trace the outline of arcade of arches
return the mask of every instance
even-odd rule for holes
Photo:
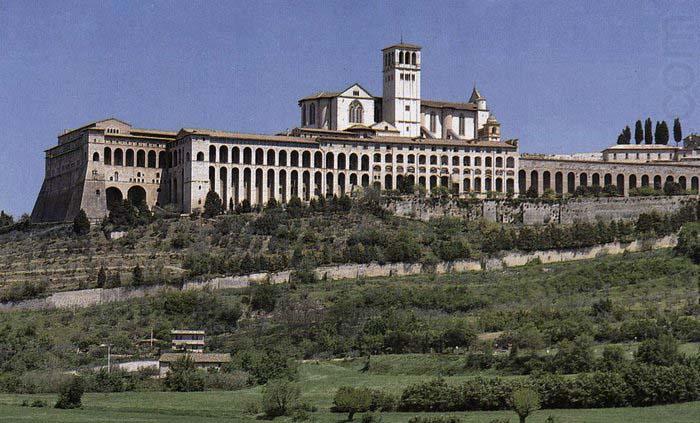
[[[598,186],[602,187],[614,185],[620,195],[628,196],[631,189],[642,187],[652,187],[660,190],[667,181],[676,182],[685,189],[697,191],[699,187],[700,169],[697,165],[674,163],[628,163],[624,164],[593,161],[552,159],[530,157],[523,155],[520,159],[520,168],[518,175],[519,191],[523,193],[532,187],[537,188],[537,194],[541,195],[548,189],[558,194],[571,194],[580,186]]]
[[[353,149],[286,148],[275,146],[260,147],[234,146],[230,145],[210,145],[206,155],[200,152],[195,155],[196,160],[207,166],[208,185],[218,193],[226,207],[230,208],[246,199],[252,204],[265,204],[271,197],[283,203],[295,196],[307,201],[314,197],[341,195],[363,187],[373,186],[382,190],[394,190],[407,185],[422,185],[429,191],[438,186],[444,186],[457,194],[496,192],[504,194],[508,192],[514,193],[517,187],[515,170],[517,159],[515,152],[505,149],[460,149],[450,148],[445,151],[418,149],[377,148],[373,151],[363,151],[360,146]]]

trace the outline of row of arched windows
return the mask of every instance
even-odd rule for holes
[[[320,168],[324,167],[333,168],[335,153],[327,152],[325,156],[325,166],[323,160],[323,153],[319,151],[315,152],[312,159],[311,152],[307,151],[302,152],[300,156],[298,151],[294,150],[289,153],[285,150],[277,151],[273,149],[265,150],[261,148],[253,149],[249,147],[243,148],[242,155],[239,147],[233,147],[229,150],[228,146],[221,146],[217,149],[213,144],[209,148],[209,162],[214,163],[252,164],[273,166],[312,167]],[[418,155],[412,154],[407,155],[401,154],[394,155],[390,153],[383,154],[376,152],[373,156],[373,162],[393,163],[395,157],[395,162],[413,164],[418,160],[418,164],[429,164],[433,165],[460,166],[460,156],[452,156],[444,155],[440,156],[434,155],[427,156],[423,154]],[[496,156],[495,159],[490,156],[483,157],[479,156],[473,156],[473,166],[479,166],[503,168],[515,168],[515,157],[506,157]],[[357,163],[358,155],[354,153],[347,154],[338,152],[337,157],[338,163],[344,163],[347,157],[351,166],[353,162]],[[472,156],[463,156],[461,161],[463,166],[472,166]],[[361,161],[366,163],[365,170],[369,169],[369,155],[362,155]],[[196,156],[198,161],[204,161],[204,154],[200,151]]]
[[[417,65],[417,53],[408,51],[399,51],[398,60],[398,64],[406,64]],[[384,66],[386,67],[391,65],[395,63],[394,52],[389,52],[384,54]]]
[[[363,106],[358,100],[354,100],[350,105],[349,110],[349,123],[363,123]]]
[[[166,166],[166,153],[162,151],[157,153],[153,149],[147,152],[144,150],[137,150],[136,154],[133,149],[126,149],[125,151],[120,148],[116,148],[112,153],[111,147],[105,147],[103,151],[103,163],[106,165],[144,167],[154,168],[158,167],[162,168]],[[93,152],[93,162],[99,162],[100,158],[98,152]]]

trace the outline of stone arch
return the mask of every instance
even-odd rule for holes
[[[530,174],[530,187],[534,187],[537,192],[538,196],[540,193],[539,194],[538,181],[538,173],[536,170],[532,170]]]
[[[196,158],[197,161],[204,161],[204,153],[202,152],[198,152]]]
[[[647,175],[642,175],[641,180],[641,186],[644,187],[648,187],[649,185],[649,176]]]
[[[108,210],[112,210],[114,207],[123,201],[123,195],[120,189],[116,187],[108,187],[106,190],[106,205]]]
[[[319,151],[318,151],[314,153],[314,168],[319,168],[317,169],[323,168],[323,154]]]
[[[99,154],[98,152],[94,152],[93,155],[92,159],[94,162],[98,162],[100,161]]]
[[[216,183],[216,170],[214,166],[209,166],[209,191],[215,191]]]
[[[478,193],[481,193],[481,179],[480,177],[476,177],[475,179],[474,177],[474,191]]]
[[[219,162],[222,163],[228,163],[228,147],[224,145],[223,145],[219,147]],[[226,204],[224,204],[225,208]]]
[[[216,162],[216,148],[214,145],[210,145],[209,148],[209,162],[213,163]]]
[[[567,174],[567,193],[572,194],[575,190],[575,175],[572,171]]]
[[[164,151],[162,151],[158,153],[158,166],[161,168],[166,168],[167,165],[166,154]]]
[[[496,188],[496,192],[502,193],[503,191],[503,181],[501,177],[497,177],[496,179],[496,183],[495,188]]]
[[[334,167],[334,154],[331,152],[327,152],[326,155],[326,160],[325,164],[327,169],[333,169]]]
[[[608,187],[612,185],[612,176],[610,173],[606,173],[604,176],[604,186],[607,187]]]
[[[232,198],[234,205],[239,204],[241,200],[240,195],[240,171],[238,167],[233,167],[232,169],[231,176]]]
[[[266,165],[269,166],[275,166],[276,153],[275,152],[273,149],[269,149],[267,152],[266,161]]]
[[[662,180],[660,175],[655,175],[653,181],[653,185],[654,189],[658,190],[662,189]]]
[[[512,178],[508,178],[506,181],[506,192],[509,193],[514,193],[514,181]]]
[[[258,205],[263,205],[264,201],[263,200],[263,193],[264,189],[263,182],[263,169],[259,168],[255,170],[255,178],[254,182],[255,192],[255,203]],[[262,153],[262,149],[258,149],[261,151]],[[256,154],[257,157],[257,151]]]
[[[509,168],[514,168],[515,166],[515,161],[513,157],[508,157],[506,160],[506,167]]]
[[[520,192],[524,195],[527,189],[526,172],[526,171],[521,169],[518,173],[519,187]]]
[[[484,188],[486,192],[489,192],[493,190],[492,184],[492,180],[491,178],[487,176],[484,180]]]
[[[142,187],[138,185],[130,187],[127,193],[127,197],[130,203],[135,206],[143,205],[147,205],[147,199],[146,190]]]
[[[351,188],[358,185],[358,180],[357,175],[356,173],[352,173],[350,174],[349,183]]]
[[[699,190],[699,178],[698,176],[694,176],[691,178],[691,182],[690,186],[691,190],[692,190],[697,193]]]
[[[261,148],[257,148],[255,151],[255,164],[258,165],[263,165],[264,163],[264,150]],[[256,181],[257,179],[257,171],[256,173]],[[262,187],[259,188],[262,189]]]
[[[560,195],[563,194],[563,173],[559,171],[555,173],[555,193]]]
[[[365,174],[361,176],[361,183],[362,187],[369,187],[369,175]]]
[[[298,171],[293,169],[290,173],[290,186],[291,196],[295,197],[300,198],[299,187],[299,180]]]
[[[339,153],[337,159],[337,169],[341,169],[342,170],[346,169],[346,157],[344,153]]]
[[[616,178],[616,182],[618,194],[620,195],[624,195],[625,193],[625,176],[622,174],[618,174]]]
[[[279,187],[281,195],[281,199],[282,203],[286,203],[288,201],[287,194],[287,181],[286,172],[283,168],[279,172]]]
[[[277,199],[276,190],[276,184],[275,173],[273,169],[267,169],[267,175],[266,182],[267,196],[268,200]],[[274,156],[274,151],[273,154]]]
[[[144,150],[139,150],[137,151],[136,162],[136,166],[139,167],[146,167],[146,154]]]
[[[334,176],[332,172],[327,172],[326,175],[326,197],[331,197],[333,196],[334,188]]]
[[[463,181],[463,186],[462,188],[464,192],[468,192],[471,190],[471,186],[470,179],[468,178],[464,178]]]
[[[391,154],[390,153],[386,153],[384,159],[385,163],[392,163],[393,159]]]
[[[463,159],[463,166],[471,166],[471,157],[469,156],[464,156]]]
[[[231,148],[231,163],[238,164],[240,163],[240,150],[239,148],[234,146],[234,147]]]
[[[117,148],[114,152],[114,165],[122,166],[124,165],[123,156],[123,152],[121,148]]]
[[[104,164],[107,165],[111,165],[112,163],[112,153],[110,148],[109,147],[105,147],[103,151],[103,156]]]
[[[452,156],[452,161],[451,159],[452,165],[453,166],[459,166],[459,157],[457,156]]]
[[[278,159],[278,165],[281,166],[287,166],[287,154],[286,150],[282,150],[279,152]]]
[[[299,152],[295,150],[293,150],[290,155],[290,166],[295,167],[299,167]]]
[[[681,176],[678,178],[678,182],[681,187],[685,190],[687,189],[687,183],[686,178],[685,176]]]
[[[369,156],[367,155],[362,155],[361,160],[361,170],[364,171],[369,171],[369,161],[370,163]]]
[[[302,154],[302,167],[309,168],[311,167],[311,153],[308,151],[303,151]]]
[[[355,153],[351,153],[349,156],[349,169],[352,170],[357,170],[358,168],[358,157]]]
[[[636,175],[632,174],[630,174],[628,180],[629,178],[628,188],[630,189],[637,188],[637,179]]]
[[[133,167],[135,164],[134,157],[134,153],[133,149],[128,149],[126,150],[125,159],[125,165],[128,167]]]
[[[592,173],[592,186],[600,186],[600,176],[598,173],[594,173],[593,175]]]
[[[345,175],[346,174],[342,173],[338,175],[338,190],[340,195],[346,194],[345,193]]]
[[[579,186],[587,187],[588,185],[588,175],[586,172],[582,172],[584,173],[579,174]]]
[[[393,188],[393,182],[392,177],[390,174],[386,174],[388,175],[385,175],[384,185],[384,189],[387,190],[392,190]]]
[[[243,199],[247,200],[248,202],[252,204],[252,173],[250,168],[245,168],[243,171]]]
[[[543,183],[543,190],[545,190],[552,189],[551,182],[551,175],[550,171],[544,171],[542,175]]]
[[[503,166],[503,158],[501,157],[496,157],[496,167],[498,168],[502,168]]]
[[[220,195],[221,201],[222,199],[223,208],[226,209],[228,205],[228,171],[226,167],[221,167],[219,170],[219,180],[220,188],[219,186]]]
[[[150,150],[148,153],[148,162],[147,164],[149,168],[156,168],[156,162],[157,156],[155,151],[154,150]]]
[[[492,158],[490,156],[486,156],[488,157],[485,157],[485,166],[488,167],[492,167]]]

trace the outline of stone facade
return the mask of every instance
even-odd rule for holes
[[[34,222],[70,221],[82,208],[94,222],[106,216],[111,205],[124,199],[152,207],[168,205],[183,214],[201,210],[209,190],[217,192],[228,210],[245,200],[258,206],[273,198],[284,203],[294,195],[307,202],[315,197],[340,195],[369,186],[392,191],[409,183],[431,189],[442,185],[458,196],[499,197],[522,194],[532,185],[540,195],[548,188],[560,194],[572,193],[578,185],[616,185],[621,195],[628,196],[630,187],[650,185],[660,188],[667,181],[674,181],[688,189],[697,190],[700,171],[700,146],[687,140],[685,148],[649,145],[611,147],[598,156],[519,156],[517,140],[501,140],[501,125],[487,108],[486,100],[474,86],[468,102],[450,102],[421,99],[422,50],[419,46],[401,43],[382,49],[383,97],[375,97],[357,83],[339,92],[322,92],[300,99],[301,126],[283,134],[266,135],[188,128],[172,131],[138,129],[115,118],[94,122],[58,136],[58,145],[46,150],[46,175],[31,216]],[[485,211],[499,221],[499,209]]]

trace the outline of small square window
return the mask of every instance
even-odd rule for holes
[[[100,196],[100,190],[98,190],[100,189],[96,190],[96,196]]]
[[[410,105],[406,105],[405,107],[405,111],[410,111]]]
[[[359,96],[359,90],[354,90],[353,93],[354,96]]]

